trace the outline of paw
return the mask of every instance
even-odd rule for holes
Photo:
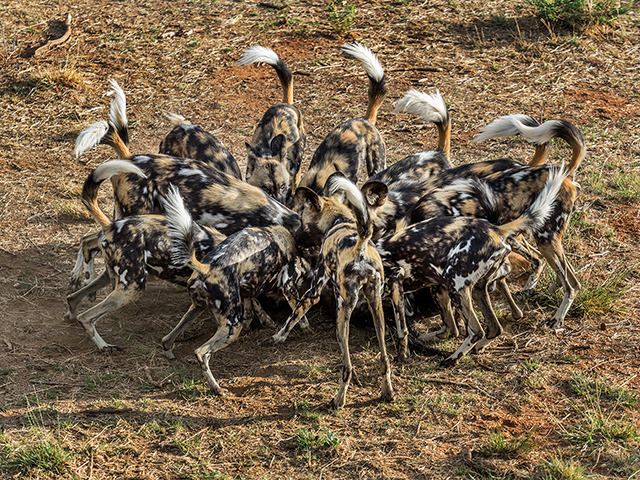
[[[388,402],[393,402],[395,398],[395,395],[392,389],[388,391],[383,391],[381,395],[381,401]]]
[[[329,402],[328,407],[329,410],[339,410],[345,405],[340,403],[337,398],[338,397],[335,397]]]
[[[542,327],[548,329],[556,331],[560,329],[559,328],[561,324],[561,320],[554,318],[552,318],[542,323]]]
[[[458,361],[457,357],[456,359],[449,357],[449,358],[442,360],[438,365],[439,368],[450,368],[456,365]]]
[[[277,343],[276,342],[272,336],[256,340],[256,344],[260,346],[273,346]]]
[[[176,359],[173,353],[172,349],[168,349],[163,351],[167,359],[172,360]]]
[[[534,294],[534,290],[530,289],[522,289],[512,294],[514,298],[521,299],[531,298]]]
[[[101,352],[107,354],[111,354],[124,351],[125,350],[121,347],[116,345],[110,345],[110,344],[105,346],[100,349]]]
[[[70,322],[75,321],[77,320],[77,316],[74,314],[72,315],[70,311],[67,311],[64,315],[63,320],[66,322]]]

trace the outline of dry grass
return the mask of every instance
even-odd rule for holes
[[[10,1],[0,8],[7,47],[0,45],[0,220],[0,417],[0,476],[10,478],[462,478],[635,478],[638,474],[638,404],[614,398],[636,398],[640,390],[638,351],[640,138],[639,20],[637,10],[613,24],[594,25],[582,31],[541,24],[524,2],[386,0],[335,2],[335,12],[352,15],[337,27],[326,2],[257,3],[220,0],[117,2],[98,1],[73,5],[73,34],[66,44],[41,57],[31,57],[65,15],[67,6]],[[525,305],[526,315],[481,355],[468,357],[452,371],[436,370],[437,359],[416,357],[393,368],[397,400],[380,404],[375,333],[367,321],[356,322],[352,331],[352,356],[359,381],[350,389],[345,410],[332,412],[325,407],[337,388],[340,360],[330,315],[317,315],[311,335],[295,334],[280,348],[255,347],[255,341],[270,334],[263,330],[245,332],[239,341],[211,360],[215,376],[233,395],[219,399],[208,394],[191,352],[213,333],[203,318],[176,347],[176,362],[166,361],[158,343],[189,305],[182,289],[157,283],[132,307],[101,320],[98,327],[104,338],[124,346],[124,354],[100,356],[80,326],[63,322],[65,288],[80,236],[95,228],[77,198],[87,172],[112,156],[108,148],[98,148],[76,160],[71,149],[79,130],[108,115],[107,80],[114,77],[127,93],[133,152],[154,151],[169,128],[162,115],[173,110],[214,131],[243,164],[245,143],[265,109],[281,99],[277,77],[265,66],[235,67],[242,50],[257,43],[276,49],[295,73],[295,101],[303,111],[308,139],[306,161],[333,125],[365,113],[366,85],[361,70],[339,56],[338,45],[356,39],[375,50],[388,73],[390,93],[377,122],[392,160],[435,145],[435,130],[408,115],[392,115],[392,103],[410,88],[439,88],[452,111],[454,164],[507,156],[526,161],[533,149],[516,140],[470,144],[479,127],[506,113],[526,113],[539,119],[566,118],[581,127],[590,150],[577,176],[583,191],[564,244],[585,288],[561,331],[552,334],[538,327],[554,310],[558,298],[536,298]],[[551,161],[560,164],[568,150],[558,142]],[[503,452],[524,442],[527,446],[514,454]],[[451,351],[460,339],[440,345]],[[108,205],[109,187],[100,192]]]

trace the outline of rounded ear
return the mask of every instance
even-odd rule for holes
[[[273,157],[281,157],[286,154],[284,147],[285,137],[283,134],[279,134],[271,140],[270,146]]]
[[[370,208],[377,208],[381,206],[385,203],[388,193],[388,188],[386,184],[382,182],[378,181],[370,181],[365,183],[361,189],[367,203]]]
[[[299,212],[306,208],[310,209],[313,211],[318,212],[322,210],[324,200],[312,190],[306,187],[299,187],[296,191],[294,197],[292,207],[293,211]]]
[[[254,147],[247,142],[245,142],[247,153],[247,165],[245,177],[245,180],[248,181],[252,174],[255,168],[257,159],[258,158],[258,154]]]

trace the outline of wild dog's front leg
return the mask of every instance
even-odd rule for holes
[[[487,281],[483,277],[475,286],[473,290],[473,297],[488,324],[487,332],[484,337],[477,342],[473,347],[473,351],[477,353],[479,352],[494,339],[503,333],[503,328],[495,314],[489,297]]]
[[[100,318],[106,314],[112,312],[136,299],[138,295],[138,291],[134,289],[126,289],[119,283],[111,294],[101,302],[78,316],[78,322],[82,324],[87,333],[102,352],[122,351],[121,347],[115,345],[107,344],[100,336],[94,326]]]
[[[428,341],[438,339],[456,338],[459,334],[459,333],[449,295],[446,289],[440,285],[433,287],[433,294],[438,305],[442,319],[443,324],[441,328],[433,332],[429,332],[422,334],[418,339],[422,341]]]
[[[321,293],[329,277],[322,265],[314,273],[314,278],[310,289],[305,293],[300,301],[296,305],[294,310],[281,329],[274,335],[264,340],[261,344],[272,344],[284,342],[288,336],[290,332],[311,307],[317,303],[320,299]]]
[[[266,327],[275,329],[276,325],[275,323],[262,307],[258,299],[254,298],[250,300],[253,312],[258,319],[261,325]]]
[[[84,298],[109,285],[110,279],[108,272],[105,270],[100,276],[95,279],[89,284],[74,292],[67,296],[68,311],[65,314],[64,319],[68,321],[73,321],[77,320],[77,310],[78,306]]]
[[[382,377],[382,399],[386,401],[392,401],[394,397],[394,393],[391,381],[391,370],[386,348],[385,321],[382,303],[380,295],[382,282],[381,276],[364,286],[363,289],[369,308],[373,318],[380,350],[380,370]],[[406,348],[406,341],[408,334],[405,332],[405,350]],[[405,302],[401,301],[402,305]]]
[[[216,313],[214,314],[220,318],[219,327],[214,336],[207,342],[195,350],[195,354],[201,367],[208,385],[214,394],[224,396],[226,393],[219,385],[212,374],[209,365],[209,361],[213,353],[225,347],[237,339],[242,329],[241,315],[234,314],[230,319]]]
[[[405,303],[404,292],[402,283],[403,279],[403,272],[397,272],[388,276],[387,282],[388,282],[391,294],[391,298],[395,316],[397,333],[399,341],[399,361],[405,361],[408,357],[408,332],[405,315]],[[370,303],[370,310],[372,307]]]
[[[76,262],[71,274],[70,285],[73,292],[77,291],[84,285],[90,283],[96,278],[94,262],[95,257],[99,251],[99,238],[100,232],[96,232],[85,236],[81,239]]]

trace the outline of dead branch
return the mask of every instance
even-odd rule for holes
[[[40,56],[46,53],[53,48],[66,42],[71,34],[71,15],[69,12],[64,23],[66,29],[62,36],[56,39],[50,40],[36,50],[34,54],[34,57]]]

